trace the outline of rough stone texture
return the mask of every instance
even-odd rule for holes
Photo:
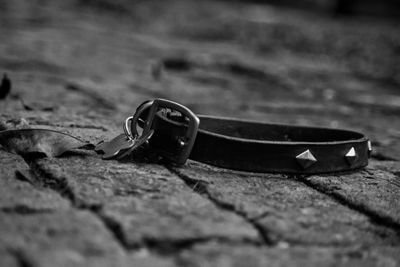
[[[356,174],[336,176],[313,176],[305,178],[306,182],[317,189],[333,196],[340,200],[345,202],[358,209],[362,209],[365,213],[369,213],[377,218],[394,224],[400,230],[400,211],[399,207],[400,199],[400,183],[399,176],[387,171],[373,168],[369,168],[364,171]]]
[[[199,186],[205,194],[219,204],[243,215],[254,223],[264,234],[267,240],[274,243],[279,242],[331,245],[348,245],[361,244],[370,245],[379,243],[384,244],[399,244],[399,237],[397,233],[389,228],[375,225],[368,216],[342,205],[330,197],[311,188],[296,180],[278,175],[267,174],[263,175],[258,174],[232,173],[214,168],[209,168],[193,162],[186,167],[175,170],[190,184]],[[392,202],[389,206],[396,206]],[[329,184],[329,180],[324,180]]]
[[[229,212],[218,209],[211,201],[200,196],[187,187],[183,181],[163,167],[156,165],[145,164],[121,163],[113,161],[101,161],[100,156],[91,154],[78,157],[74,156],[63,159],[45,159],[38,162],[36,168],[46,179],[46,183],[63,184],[63,189],[56,186],[52,187],[72,200],[76,206],[91,207],[97,209],[106,222],[110,223],[122,233],[116,233],[122,237],[121,242],[130,247],[152,246],[179,245],[197,240],[216,239],[260,241],[257,231],[241,217]],[[69,168],[72,163],[76,168]],[[79,163],[85,161],[84,165]]]
[[[400,266],[400,202],[399,198],[400,168],[400,93],[399,21],[353,17],[340,18],[246,1],[190,1],[178,0],[158,1],[22,0],[10,1],[0,0],[0,75],[6,71],[13,84],[11,94],[0,102],[0,129],[45,128],[69,133],[93,144],[121,133],[121,124],[143,100],[158,97],[171,99],[186,105],[197,113],[227,116],[274,122],[349,128],[364,132],[371,138],[374,149],[369,167],[358,173],[322,176],[296,177],[266,174],[239,173],[190,162],[183,168],[137,162],[104,161],[91,150],[74,150],[58,158],[23,158],[0,149],[0,266],[335,266]]]
[[[30,174],[29,171],[29,167],[20,156],[1,151],[0,152],[0,159],[1,163],[0,168],[1,175],[0,184],[0,210],[5,213],[34,213],[49,212],[53,210],[61,210],[69,208],[69,202],[62,198],[59,194],[35,184],[36,182]]]
[[[399,260],[398,249],[387,247],[369,250],[361,249],[356,247],[348,248],[303,247],[285,248],[273,248],[267,249],[248,246],[236,246],[222,245],[214,243],[196,245],[192,250],[180,253],[179,262],[184,266],[213,266],[217,267],[233,266],[237,267],[242,266],[325,266],[397,266]]]
[[[7,247],[15,251],[20,259],[25,258],[24,260],[33,262],[40,266],[55,266],[62,263],[71,266],[75,264],[81,266],[98,266],[99,263],[105,266],[122,266],[121,262],[125,260],[123,251],[119,246],[117,242],[113,241],[111,234],[104,228],[102,223],[95,217],[89,213],[80,211],[70,210],[70,211],[50,213],[51,214],[36,214],[35,216],[20,214],[10,214],[6,216],[2,216],[0,229],[1,233],[0,238],[2,244],[7,244]]]

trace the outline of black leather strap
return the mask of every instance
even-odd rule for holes
[[[293,126],[262,123],[228,118],[205,116],[198,116],[200,120],[200,125],[194,145],[189,158],[201,162],[216,166],[235,170],[255,172],[267,172],[293,174],[305,174],[328,173],[355,170],[367,166],[370,149],[369,141],[363,134],[351,131],[323,128]],[[154,134],[150,141],[150,145],[159,155],[166,157],[179,153],[180,147],[177,137],[184,135],[187,128],[186,124],[164,116],[160,112],[155,117],[153,123]]]

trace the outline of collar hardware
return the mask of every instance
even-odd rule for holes
[[[194,144],[199,126],[200,120],[191,110],[184,106],[173,101],[162,99],[156,99],[153,101],[147,103],[151,103],[144,108],[149,110],[147,117],[144,121],[143,128],[143,133],[150,132],[154,127],[153,123],[156,115],[161,114],[168,119],[168,114],[179,112],[185,119],[185,132],[181,135],[171,140],[170,138],[167,142],[176,142],[176,144],[172,144],[171,146],[179,148],[174,150],[174,152],[164,150],[156,146],[152,147],[159,155],[176,165],[184,165],[189,156]],[[155,135],[157,134],[157,129],[154,129]],[[147,110],[141,109],[141,113],[146,111]],[[140,117],[140,113],[136,117]],[[135,129],[131,129],[132,133]]]

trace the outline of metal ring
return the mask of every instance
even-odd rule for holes
[[[123,126],[124,133],[126,134],[128,138],[132,139],[136,139],[140,136],[136,129],[137,123],[140,119],[139,118],[143,113],[143,112],[149,108],[150,108],[153,103],[153,101],[147,101],[138,107],[138,108],[133,116],[129,117],[125,120],[125,124]],[[141,135],[145,134],[143,131]]]
[[[133,116],[130,116],[132,117],[128,117],[125,121],[125,125],[124,123],[123,128],[125,134],[128,138],[132,140],[136,138],[137,132],[134,136],[132,133],[130,129],[131,124],[133,119]]]

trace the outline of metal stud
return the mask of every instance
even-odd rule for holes
[[[347,152],[345,156],[346,160],[350,166],[351,165],[355,162],[355,161],[357,157],[356,151],[355,151],[354,147],[351,147],[349,151]]]
[[[369,139],[367,143],[368,147],[368,157],[370,157],[372,152],[372,145],[370,140]]]
[[[184,147],[186,144],[185,139],[182,137],[178,137],[177,140],[178,144],[180,147]]]
[[[298,155],[296,157],[297,162],[305,169],[309,167],[315,163],[317,162],[317,160],[314,156],[310,151],[311,150],[307,150]]]
[[[178,143],[180,147],[186,146],[185,145],[186,143],[182,140],[179,140]]]

